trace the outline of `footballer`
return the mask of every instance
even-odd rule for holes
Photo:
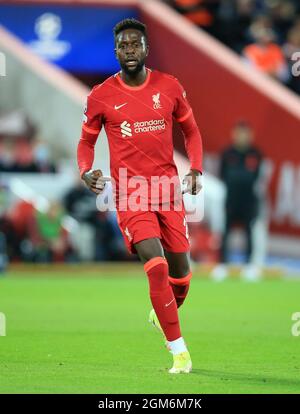
[[[184,179],[187,183],[186,192],[196,195],[201,189],[200,177],[202,172],[202,140],[184,89],[176,78],[168,74],[145,67],[145,60],[149,52],[146,25],[134,19],[125,19],[114,27],[115,53],[120,66],[120,71],[94,87],[88,96],[81,136],[78,146],[78,163],[81,177],[89,188],[97,195],[103,191],[106,179],[100,170],[93,170],[94,154],[94,147],[102,127],[104,127],[108,138],[110,157],[110,166],[119,226],[129,251],[138,254],[148,278],[150,298],[153,307],[149,317],[151,323],[163,332],[168,350],[173,354],[173,365],[169,372],[173,374],[190,372],[192,368],[192,361],[181,332],[178,314],[178,309],[183,303],[188,293],[192,275],[189,263],[189,238],[181,191],[175,190],[178,173],[173,158],[173,139],[172,132],[173,120],[178,121],[184,136],[185,147],[190,161],[190,170]],[[141,209],[132,208],[130,200],[137,190],[131,183],[135,181],[144,190],[140,192]],[[174,184],[169,191],[162,190],[153,192],[151,186],[158,182],[166,183],[168,180]],[[126,180],[121,182],[120,173],[126,171]]]

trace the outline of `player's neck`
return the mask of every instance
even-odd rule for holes
[[[147,76],[147,71],[145,66],[143,66],[143,67],[138,73],[130,74],[127,73],[122,70],[121,69],[120,76],[123,82],[129,86],[139,86],[143,84],[146,80]]]

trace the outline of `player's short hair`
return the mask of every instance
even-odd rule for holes
[[[115,42],[118,35],[118,34],[127,29],[134,29],[138,30],[142,33],[146,40],[147,42],[147,29],[146,25],[139,21],[133,18],[126,18],[115,25],[114,30],[113,28]]]

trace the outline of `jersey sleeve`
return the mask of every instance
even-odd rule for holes
[[[177,79],[175,78],[174,92],[175,94],[175,103],[174,107],[173,116],[180,126],[184,136],[185,147],[187,152],[188,157],[190,161],[190,168],[199,171],[202,175],[202,138],[195,120],[192,109],[186,97],[186,93],[184,89]]]
[[[103,106],[100,100],[95,97],[95,89],[93,89],[89,95],[88,95],[83,117],[83,123],[82,127],[85,131],[93,133],[99,133],[101,129],[103,120]]]
[[[190,105],[186,97],[186,92],[183,87],[177,79],[175,79],[174,91],[175,95],[175,103],[174,107],[173,116],[178,123],[185,121],[192,113],[192,110]]]
[[[94,147],[103,124],[104,110],[102,102],[94,96],[94,88],[87,99],[87,103],[84,111],[82,128],[81,135],[78,145],[77,152],[77,159],[80,175],[81,176],[92,168],[94,160]]]

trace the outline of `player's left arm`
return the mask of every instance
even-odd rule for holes
[[[186,93],[180,83],[176,80],[176,93],[174,113],[173,112],[174,117],[179,124],[184,135],[185,148],[190,162],[190,170],[184,179],[184,184],[186,184],[186,189],[183,191],[194,195],[199,193],[202,187],[201,183],[203,150],[202,149],[202,140],[200,132],[194,117],[192,109],[186,97]]]

